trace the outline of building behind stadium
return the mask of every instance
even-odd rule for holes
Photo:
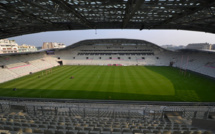
[[[61,43],[51,42],[44,42],[42,48],[43,49],[47,49],[60,48],[65,48],[66,47],[65,44]]]
[[[213,46],[208,43],[191,43],[193,44],[188,44],[186,47],[186,49],[190,49],[203,50],[211,50],[211,46]]]
[[[19,46],[18,47],[18,52],[32,52],[37,51],[37,48],[34,46],[23,44]]]
[[[2,39],[0,41],[0,54],[12,53],[25,52],[32,52],[37,51],[37,48],[35,46],[23,44],[19,46],[15,41],[16,40]]]
[[[14,40],[2,39],[0,41],[0,54],[3,53],[17,53],[18,51],[18,45]]]

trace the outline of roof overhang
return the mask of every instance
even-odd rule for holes
[[[176,29],[198,31],[213,33],[215,33],[215,4],[214,0],[142,0],[92,0],[88,1],[84,0],[75,1],[63,0],[0,0],[0,39],[5,38],[27,34],[49,31],[70,30],[97,29],[172,29]]]

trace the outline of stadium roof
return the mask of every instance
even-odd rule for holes
[[[101,44],[108,45],[141,45],[150,46],[154,48],[159,48],[157,49],[169,51],[169,50],[163,48],[153,43],[143,40],[132,39],[118,38],[111,38],[107,39],[97,39],[83,40],[66,47],[67,48],[63,48],[59,50],[73,48],[86,45],[103,45]]]
[[[178,29],[200,31],[215,33],[215,0],[88,0],[90,1],[84,0],[0,0],[0,38],[4,38],[26,34],[46,31],[69,30],[94,29],[169,29]]]

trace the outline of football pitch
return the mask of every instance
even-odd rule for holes
[[[191,102],[215,102],[215,80],[210,78],[205,77],[195,73],[190,72],[182,73],[179,69],[170,67],[142,66],[58,66],[47,72],[46,70],[22,77],[0,84],[0,96],[9,97],[53,98],[74,99],[89,99],[112,100],[127,100],[150,101],[168,101]],[[14,87],[18,90],[13,91]]]

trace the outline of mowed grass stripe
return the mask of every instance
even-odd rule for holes
[[[42,75],[38,73],[33,74],[35,75],[31,77],[33,78],[28,81],[30,82],[27,82],[24,84],[20,86],[16,85],[16,86],[18,90],[18,92],[14,92],[16,93],[12,95],[15,95],[17,98],[18,96],[22,97],[26,95],[24,94],[28,94],[28,96],[33,97],[40,97],[42,93],[43,87],[44,89],[43,85],[49,85],[49,81],[53,81],[56,82],[55,79],[62,76],[58,76],[61,75],[59,74],[64,75],[65,72],[66,74],[65,69],[66,67],[64,66],[59,68],[62,68],[56,71],[54,67],[53,69],[53,73],[55,77],[52,77],[51,80],[48,76],[52,75],[51,74],[45,75],[40,78],[38,78],[38,75]],[[11,86],[11,90],[8,90],[8,93],[15,93],[12,91],[12,87]],[[28,80],[28,76],[29,77],[28,75],[26,80]],[[53,91],[49,92],[49,93],[53,93],[51,92]],[[44,70],[43,73],[45,72]],[[18,78],[17,80],[19,80]],[[32,90],[33,89],[35,90]]]
[[[113,77],[113,82],[112,80],[113,86],[113,90],[116,91],[120,92],[121,91],[120,88],[120,82],[119,82],[121,78],[119,74],[119,68],[122,68],[120,67],[113,67],[113,72],[109,72],[114,74]],[[122,98],[122,95],[124,94],[118,94],[117,97]]]
[[[87,87],[91,80],[90,79],[92,71],[93,70],[89,69],[93,67],[89,66],[91,67],[87,68],[86,67],[80,72],[76,74],[75,72],[74,74],[75,78],[74,81],[72,81],[73,90],[77,91],[80,90],[88,90]],[[94,67],[93,71],[95,69]]]
[[[165,95],[171,95],[175,93],[173,85],[172,85],[170,80],[167,80],[169,79],[163,75],[161,75],[158,73],[151,71],[151,75],[152,73],[151,77],[154,79],[152,80],[154,83],[154,89],[156,92],[156,94]],[[170,75],[167,73],[166,73],[166,76]],[[165,91],[167,92],[162,92]],[[160,84],[157,84],[158,83]]]
[[[36,77],[35,76],[33,81],[32,79],[30,80],[34,82],[34,84],[31,83],[33,82],[27,83],[23,86],[22,85],[19,89],[18,87],[19,92],[16,92],[16,96],[24,96],[22,95],[27,93],[30,96],[35,97],[39,97],[36,95],[40,94],[38,95],[41,96],[43,90],[45,90],[44,86],[46,85],[50,85],[49,81],[53,80],[53,79],[58,77],[60,73],[65,71],[62,67],[61,69],[58,73],[57,71],[54,76],[56,76],[51,78],[49,76],[53,75],[52,74],[48,74],[40,77],[39,79],[36,73],[35,75]],[[36,89],[37,90],[32,90],[32,89]],[[28,91],[30,90],[31,92]],[[40,84],[37,84],[38,83]]]
[[[143,70],[142,74],[140,71],[140,75],[141,73],[143,77],[144,75],[143,84],[145,92],[143,93],[147,94],[151,94],[150,90],[152,90],[150,88],[152,84],[152,87],[154,83],[155,84],[152,78],[151,77],[151,71],[147,69],[144,67],[142,67],[142,72]]]
[[[63,90],[65,91],[60,93],[62,94],[66,94],[62,96],[66,97],[81,98],[83,99],[84,98],[86,99],[88,95],[85,91],[85,93],[80,93],[84,90],[87,91],[87,86],[82,84],[85,83],[87,84],[88,83],[83,81],[87,80],[86,81],[90,82],[89,79],[88,75],[87,77],[86,75],[87,71],[88,73],[90,69],[85,67],[84,69],[79,72],[74,73],[74,79],[72,79],[71,78],[70,87],[69,89],[67,85],[68,90],[67,88],[67,90]],[[76,88],[76,86],[78,87],[80,88]]]
[[[99,84],[99,80],[101,82],[100,80],[104,78],[102,76],[101,78],[101,73],[105,70],[101,70],[101,66],[98,66],[96,67],[94,72],[92,72],[92,77],[90,78],[90,82],[88,88],[87,86],[88,90],[87,89],[88,93],[87,96],[84,97],[88,98],[92,98],[91,99],[95,97],[93,96],[98,96],[100,91],[101,93],[103,89],[100,87],[99,86],[100,82]]]
[[[111,67],[106,69],[108,69],[107,73],[108,71],[107,78],[107,84],[106,82],[107,86],[107,90],[106,88],[105,92],[114,92],[115,91],[116,93],[117,90],[114,90],[113,86],[114,87],[113,81],[114,83],[114,78],[113,80],[114,76],[113,67],[111,66]],[[110,95],[113,96],[113,94]]]
[[[34,89],[46,89],[46,86],[49,86],[53,83],[51,82],[55,82],[59,80],[59,78],[63,78],[61,77],[66,74],[71,70],[69,70],[64,67],[65,68],[61,68],[61,71],[57,72],[53,72],[53,73],[42,76],[40,78],[36,78],[36,79],[39,84],[38,84],[31,86],[33,90]],[[25,85],[28,86],[30,85]]]
[[[137,89],[135,93],[138,94],[143,90],[144,90],[144,86],[145,86],[143,83],[143,79],[140,77],[145,75],[143,74],[145,73],[141,72],[141,69],[140,71],[141,68],[135,68],[137,69],[133,68],[132,70],[134,73],[134,75],[136,83]]]
[[[0,85],[0,96],[26,97],[51,98],[60,98],[93,99],[104,99],[127,100],[140,100],[163,101],[215,101],[214,95],[215,93],[215,80],[190,72],[185,75],[181,73],[179,69],[168,67],[161,67],[149,66],[145,67],[141,66],[124,66],[120,67],[112,66],[62,66],[54,68],[52,73],[38,78],[38,76],[45,72],[45,70],[37,73],[20,78],[1,84]],[[16,91],[11,91],[15,86],[18,90]],[[75,79],[70,79],[73,75]]]
[[[72,90],[73,92],[73,88],[71,84],[73,82],[74,82],[76,75],[74,74],[81,72],[85,70],[87,68],[80,66],[76,66],[74,70],[74,68],[70,68],[70,70],[68,66],[69,71],[68,71],[64,74],[60,74],[63,76],[58,78],[60,80],[54,84],[56,84],[56,85],[53,85],[52,89],[55,89],[51,91],[47,94],[46,92],[46,95],[47,97],[52,96],[52,98],[55,97],[53,98],[58,98],[58,96],[62,96],[62,98],[65,98],[70,97]],[[75,78],[71,79],[69,78],[73,77]],[[73,94],[74,96],[74,91]],[[57,84],[58,86],[56,86]],[[68,86],[65,86],[66,85]]]
[[[80,88],[78,89],[76,88],[81,85],[78,85],[82,83],[80,83],[82,80],[82,78],[84,74],[82,73],[85,72],[88,70],[89,70],[89,69],[85,67],[81,68],[80,66],[76,66],[79,68],[78,71],[74,71],[72,72],[72,76],[69,77],[75,77],[72,79],[68,79],[68,82],[64,81],[66,82],[63,82],[65,89],[69,90],[82,90]]]
[[[81,71],[81,76],[79,76],[81,77],[77,76],[79,81],[80,82],[76,84],[79,85],[80,83],[79,90],[76,88],[73,93],[77,95],[75,96],[79,98],[83,98],[85,99],[90,98],[89,95],[90,97],[90,92],[92,92],[91,86],[93,85],[96,78],[93,79],[94,76],[97,71],[98,67],[95,67],[93,70],[89,71],[90,69],[88,68],[82,72]],[[82,94],[81,95],[80,91],[87,91],[86,93]],[[93,66],[89,67],[92,68],[92,67]]]
[[[136,79],[137,77],[137,73],[135,73],[135,70],[134,72],[133,67],[128,67],[127,74],[127,79],[128,77],[127,81],[128,80],[127,82],[130,82],[130,89],[132,90],[129,90],[129,93],[138,93],[136,92],[138,88],[142,88],[138,86],[138,83]]]
[[[39,73],[36,73],[31,76],[26,76],[19,79],[17,79],[13,80],[18,82],[11,82],[16,84],[10,84],[10,88],[14,87],[18,87],[24,89],[26,89],[26,86],[28,88],[33,86],[34,83],[39,83],[40,81],[40,79],[38,79],[38,76],[41,75],[41,72],[37,72]],[[61,69],[58,70],[63,71]],[[44,76],[45,78],[45,73]],[[45,72],[44,70],[43,72]]]
[[[69,68],[71,69],[64,74],[61,74],[64,76],[60,78],[56,83],[52,85],[52,88],[56,90],[54,90],[49,94],[46,95],[48,96],[52,94],[54,94],[55,97],[59,96],[63,96],[65,99],[65,97],[69,97],[71,92],[73,91],[73,86],[72,88],[71,82],[75,82],[74,81],[76,78],[75,74],[76,74],[85,70],[86,68],[81,66],[77,66],[77,68],[75,71],[74,68]],[[73,79],[69,79],[72,77],[74,77]],[[67,86],[65,88],[65,85],[69,85]],[[72,93],[75,94],[75,92]]]
[[[161,78],[159,74],[156,74],[156,73],[152,71],[147,69],[148,68],[144,68],[145,72],[144,73],[145,77],[144,81],[146,93],[149,95],[155,95],[159,94],[159,93],[161,89],[159,87],[161,83],[162,85],[161,80],[165,79],[163,78]]]
[[[44,71],[39,71],[41,72],[37,72],[32,75],[28,75],[20,78],[15,79],[11,81],[10,80],[8,85],[7,83],[6,89],[8,87],[12,88],[10,87],[17,87],[15,86],[21,87],[19,86],[24,86],[27,84],[25,83],[31,84],[32,81],[32,83],[36,81],[35,80],[38,76],[36,75],[40,75],[42,72],[46,72]],[[54,71],[62,71],[62,69],[57,67],[53,68]],[[45,76],[45,73],[44,74]],[[17,82],[14,82],[15,81]]]
[[[121,67],[120,68],[120,74],[119,72],[120,78],[120,82],[121,90],[118,92],[123,93],[125,93],[125,95],[122,95],[122,99],[131,98],[132,96],[135,97],[135,95],[134,94],[130,94],[130,92],[129,94],[130,90],[133,90],[127,87],[132,87],[131,82],[128,82],[129,77],[127,73],[127,68]]]
[[[141,68],[136,69],[138,74],[139,74],[140,78],[139,80],[141,81],[141,86],[146,87],[144,86],[148,86],[147,85],[145,81],[150,78],[147,77],[147,72],[145,68],[143,67],[139,67]]]
[[[50,79],[52,80],[47,82],[50,84],[46,87],[46,86],[43,88],[50,89],[56,89],[54,90],[59,89],[65,89],[64,85],[67,84],[72,80],[71,77],[74,77],[74,74],[79,72],[83,70],[85,68],[81,67],[77,68],[79,67],[70,68],[72,67],[68,68],[70,67],[66,68],[63,73],[61,73],[57,76],[57,80],[56,80]],[[56,79],[56,77],[54,78],[55,79]],[[51,75],[50,77],[52,77]]]
[[[110,92],[112,91],[108,90],[108,86],[107,85],[108,81],[107,77],[108,79],[107,74],[108,74],[110,73],[107,68],[100,67],[101,69],[98,74],[99,76],[98,75],[98,80],[94,86],[94,88],[95,88],[97,92],[92,92],[96,94],[92,96],[96,96],[97,99],[101,99],[105,98],[106,99],[110,99],[109,97],[111,96]],[[99,93],[100,92],[102,93]]]
[[[37,82],[38,84],[38,81],[36,79],[39,73],[40,73],[42,72],[37,72],[37,73],[19,78],[13,80],[6,83],[3,83],[1,87],[0,85],[2,92],[1,90],[2,94],[0,95],[6,96],[10,96],[17,97],[26,96],[26,94],[30,95],[30,93],[34,92],[34,90],[30,90],[32,91],[29,93],[30,92],[22,89],[27,89],[31,87],[31,86],[35,84],[35,86]],[[18,88],[16,89],[20,91],[19,92],[15,92],[15,93],[11,90],[14,88]],[[60,68],[59,70],[61,70]]]
[[[63,76],[60,80],[59,82],[61,83],[57,85],[58,84],[54,83],[56,84],[55,89],[62,89],[61,86],[63,86],[63,89],[67,90],[71,90],[73,87],[72,88],[70,83],[74,81],[76,77],[76,74],[78,74],[86,69],[86,68],[78,66],[73,67],[75,68],[71,68],[69,72],[68,72],[64,75]],[[69,69],[69,66],[68,67]],[[71,78],[72,77],[74,78]],[[66,85],[68,86],[65,86]]]

